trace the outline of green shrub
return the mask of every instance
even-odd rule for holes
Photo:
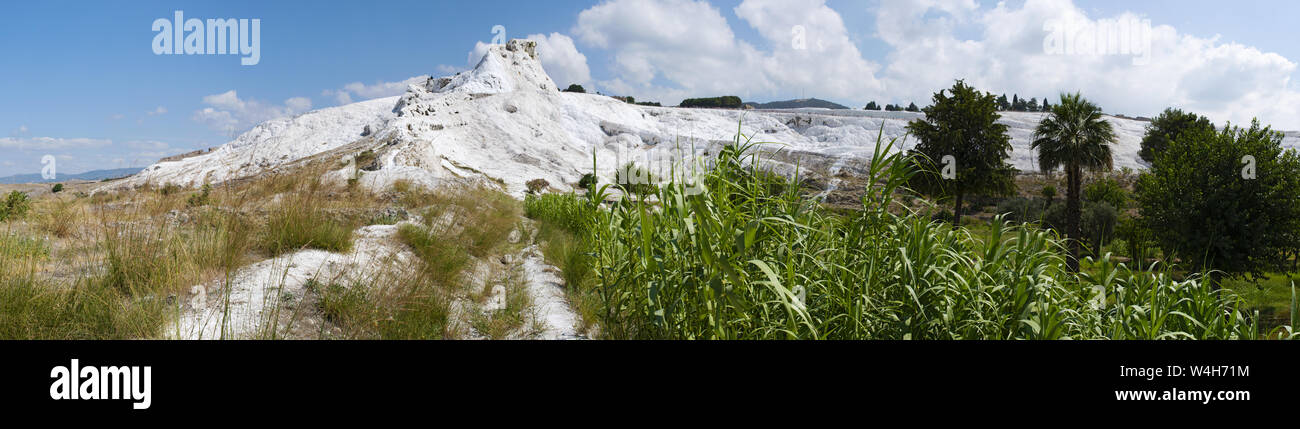
[[[0,221],[14,220],[23,218],[30,210],[31,206],[30,199],[26,193],[16,191],[12,191],[7,195],[3,204],[0,208]]]
[[[200,193],[191,195],[187,200],[187,207],[197,207],[209,205],[211,200],[210,193],[212,188],[209,184],[205,184],[202,188]]]
[[[1083,190],[1083,198],[1087,201],[1098,203],[1106,203],[1117,210],[1122,210],[1127,207],[1128,193],[1115,179],[1107,178],[1087,184]]]
[[[63,191],[65,186],[61,183],[53,185],[52,189],[52,193],[58,193]]]
[[[580,179],[578,183],[578,188],[586,190],[590,190],[598,185],[598,180],[597,176],[591,173],[585,173]]]

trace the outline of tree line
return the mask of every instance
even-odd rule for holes
[[[1179,268],[1209,274],[1209,280],[1217,285],[1224,276],[1259,278],[1267,272],[1294,268],[1300,252],[1300,154],[1281,146],[1283,134],[1253,120],[1249,127],[1226,126],[1218,130],[1206,117],[1170,108],[1152,120],[1141,143],[1140,157],[1150,168],[1138,176],[1131,193],[1138,212],[1134,222],[1126,226],[1130,247],[1157,246],[1164,252],[1164,263],[1177,263]],[[933,94],[933,104],[923,109],[924,117],[910,122],[907,129],[919,141],[907,155],[922,171],[911,179],[910,187],[917,192],[951,204],[954,229],[961,223],[964,200],[972,195],[1007,196],[1016,193],[1015,170],[1007,161],[1012,151],[1006,125],[998,123],[1005,99],[973,88],[959,79],[953,87]],[[1057,225],[1067,238],[1067,267],[1078,272],[1082,243],[1093,242],[1081,232],[1082,200],[1122,210],[1128,199],[1127,191],[1109,179],[1084,183],[1089,173],[1111,172],[1114,165],[1112,148],[1118,136],[1099,106],[1078,93],[1060,95],[1058,102],[1038,106],[1045,114],[1033,132],[1031,148],[1037,152],[1039,171],[1050,174],[1059,171],[1065,174],[1064,225]],[[1041,191],[1049,206],[1057,191],[1048,186]]]

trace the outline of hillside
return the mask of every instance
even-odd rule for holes
[[[808,170],[833,173],[845,168],[850,170],[871,156],[879,131],[888,139],[904,137],[907,122],[923,116],[919,113],[809,108],[753,111],[636,106],[597,94],[561,93],[543,69],[531,41],[513,40],[507,45],[493,46],[473,70],[409,86],[405,94],[319,110],[291,118],[268,121],[209,153],[153,165],[136,176],[110,186],[171,183],[190,187],[257,175],[308,157],[328,157],[339,166],[328,175],[338,183],[352,179],[371,189],[382,190],[401,180],[433,187],[452,182],[483,181],[502,184],[511,195],[522,196],[529,180],[542,179],[557,190],[571,189],[583,174],[591,171],[594,153],[599,175],[611,178],[616,167],[632,162],[643,165],[681,160],[692,155],[706,155],[733,139],[738,126],[756,141],[779,142],[778,171],[797,162]],[[1042,113],[1004,112],[1002,122],[1008,125],[1013,147],[1010,164],[1023,171],[1036,171],[1035,155],[1030,148],[1032,131]],[[1116,168],[1145,168],[1136,153],[1147,122],[1107,116],[1120,138],[1114,148]],[[1300,137],[1290,134],[1285,145],[1300,146]],[[910,148],[913,142],[903,141],[902,148]]]

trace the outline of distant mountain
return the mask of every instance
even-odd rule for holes
[[[765,103],[758,103],[748,102],[744,105],[751,106],[756,109],[783,109],[806,108],[846,109],[850,108],[830,101],[813,98],[808,99],[804,99],[780,101]]]
[[[144,169],[142,168],[120,168],[122,169],[97,170],[76,174],[66,175],[60,174],[53,180],[47,180],[43,179],[41,174],[23,174],[4,177],[0,177],[0,184],[44,183],[62,182],[74,180],[97,181],[105,179],[120,178],[133,175]]]

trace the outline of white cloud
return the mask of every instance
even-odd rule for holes
[[[1204,114],[1219,122],[1246,123],[1253,117],[1286,129],[1300,129],[1300,94],[1288,85],[1297,65],[1277,54],[1262,52],[1254,48],[1180,33],[1172,26],[1152,24],[1151,33],[1151,54],[1144,64],[1134,64],[1134,55],[1056,55],[1045,52],[1046,24],[1052,22],[1072,22],[1084,29],[1096,29],[1101,20],[1143,19],[1131,12],[1116,16],[1090,17],[1070,0],[1030,0],[1017,8],[1002,2],[992,9],[980,11],[971,0],[939,1],[883,2],[876,17],[878,37],[893,48],[882,78],[892,97],[927,102],[931,94],[962,77],[980,89],[1029,97],[1055,97],[1062,91],[1080,91],[1110,112],[1150,116],[1169,106],[1179,107]],[[979,35],[974,38],[959,37],[960,30]]]
[[[704,1],[684,0],[612,0],[581,12],[573,32],[584,44],[611,51],[614,78],[600,83],[609,90],[643,99],[658,99],[666,103],[674,103],[687,96],[739,95],[743,98],[783,96],[803,94],[840,99],[865,99],[879,94],[884,89],[874,75],[878,66],[864,59],[850,38],[839,13],[825,5],[825,0],[747,0],[733,10],[737,16],[760,33],[765,45],[762,49],[738,38],[719,10]]]
[[[429,78],[423,75],[413,77],[400,81],[392,82],[380,81],[369,85],[359,82],[355,82],[344,85],[341,89],[324,91],[322,95],[334,97],[336,102],[341,105],[354,102],[354,97],[364,100],[394,96],[403,94],[409,85],[421,83]]]
[[[591,77],[590,70],[586,56],[579,51],[570,37],[559,33],[551,33],[550,35],[538,34],[531,35],[526,38],[537,42],[537,52],[544,69],[561,89],[571,84],[585,85],[590,83]]]
[[[156,108],[146,113],[147,116],[156,116],[165,114],[169,111],[163,106],[159,106]]]
[[[113,141],[106,139],[41,137],[24,138],[7,137],[5,138],[0,138],[0,148],[23,150],[46,150],[79,149],[102,147],[111,145]]]
[[[268,120],[292,116],[303,113],[311,109],[312,103],[310,99],[303,97],[290,98],[282,105],[267,104],[253,99],[240,99],[235,90],[231,90],[226,92],[203,97],[203,103],[208,106],[194,113],[193,119],[206,124],[213,129],[229,133],[248,128]]]

